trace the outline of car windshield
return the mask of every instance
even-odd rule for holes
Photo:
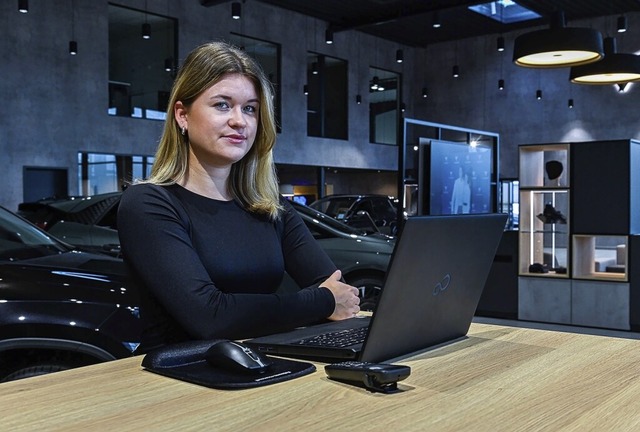
[[[0,207],[0,261],[15,261],[40,257],[61,253],[69,250],[63,243],[47,235],[42,231],[4,208]]]
[[[356,201],[357,197],[333,197],[325,199],[320,199],[309,206],[328,215],[338,219],[344,219],[352,205]]]
[[[341,222],[323,213],[318,210],[296,203],[292,203],[293,206],[298,212],[306,214],[310,217],[319,219],[326,225],[330,227],[335,230],[343,232],[347,234],[358,235],[362,236],[367,235],[366,231],[352,227]]]

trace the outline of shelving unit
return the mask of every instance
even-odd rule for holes
[[[631,140],[531,145],[519,146],[521,216],[519,240],[518,319],[628,330],[640,329],[640,295],[634,291],[640,290],[638,250],[640,229],[640,175],[640,142]]]

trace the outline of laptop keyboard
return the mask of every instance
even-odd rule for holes
[[[296,345],[317,346],[321,347],[340,348],[362,343],[363,343],[369,327],[364,327],[348,329],[326,333],[303,339],[295,342]]]

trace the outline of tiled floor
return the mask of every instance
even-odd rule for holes
[[[630,339],[640,339],[640,333],[634,332],[614,330],[563,325],[525,321],[501,319],[497,318],[481,317],[475,316],[473,322],[508,326],[557,331],[606,336]]]

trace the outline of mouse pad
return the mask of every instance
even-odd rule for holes
[[[310,363],[266,356],[273,362],[269,369],[263,373],[250,373],[236,372],[214,367],[204,359],[204,355],[209,348],[221,340],[209,340],[207,341],[193,341],[170,345],[154,350],[146,354],[142,361],[142,366],[147,370],[158,374],[211,388],[224,389],[237,389],[250,388],[272,384],[289,380],[312,373],[317,368]]]

